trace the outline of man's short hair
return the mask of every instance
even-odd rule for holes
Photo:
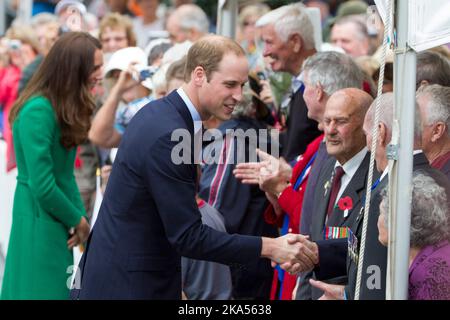
[[[365,15],[349,15],[341,18],[336,21],[333,26],[337,25],[352,24],[353,24],[355,28],[354,29],[356,34],[360,40],[368,39],[369,37],[367,26],[364,19],[365,19]]]
[[[225,54],[231,53],[240,56],[245,56],[245,52],[237,42],[227,37],[215,35],[211,35],[200,39],[192,45],[188,52],[185,74],[185,82],[190,82],[191,74],[195,69],[196,67],[201,66],[205,71],[208,82],[212,74],[219,69],[219,65]]]
[[[269,12],[257,20],[256,26],[261,27],[272,24],[278,36],[282,41],[286,42],[291,35],[298,34],[303,40],[304,46],[307,50],[315,48],[314,31],[313,25],[306,11],[306,7],[301,3],[292,4],[283,6]]]
[[[426,124],[430,125],[435,123],[439,121],[443,122],[447,125],[448,134],[450,134],[449,127],[450,129],[450,87],[446,87],[439,85],[435,84],[433,85],[425,85],[420,87],[417,92],[417,98],[422,97],[422,96],[428,99],[427,104],[425,115],[426,119],[422,119]]]
[[[376,98],[372,103],[366,115],[366,119],[368,119],[372,125],[374,125],[376,105],[379,98],[380,108],[379,122],[383,123],[387,129],[389,135],[393,134],[392,133],[393,116],[394,96],[392,92],[386,92]]]
[[[435,52],[429,51],[425,51],[417,54],[417,73],[416,78],[417,86],[421,86],[420,85],[422,81],[426,81],[430,84],[438,84],[444,86],[450,86],[450,63],[446,58],[439,54]]]
[[[194,4],[184,4],[177,8],[175,12],[177,16],[179,23],[180,28],[187,30],[193,29],[205,34],[209,32],[209,21],[207,16],[205,12],[198,6]]]
[[[355,88],[361,89],[363,84],[364,76],[361,70],[350,56],[341,53],[329,51],[331,52],[319,52],[307,58],[303,65],[303,71],[307,73],[309,82],[313,85],[320,85],[328,96],[341,89],[354,87]]]
[[[374,125],[375,116],[377,100],[380,99],[380,109],[379,122],[383,123],[387,129],[388,136],[392,134],[392,130],[394,118],[394,94],[391,92],[386,92],[376,98],[372,103],[366,115],[371,124]],[[422,134],[421,119],[419,108],[416,100],[415,104],[414,137],[414,143],[420,143]]]

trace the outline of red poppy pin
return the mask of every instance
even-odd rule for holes
[[[344,211],[344,217],[345,219],[348,215],[350,209],[351,210],[353,207],[353,202],[351,197],[347,196],[342,198],[338,201],[338,205],[337,203],[339,209]]]

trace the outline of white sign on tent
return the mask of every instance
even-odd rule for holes
[[[408,45],[417,52],[423,51],[443,44],[450,43],[450,1],[446,0],[410,0],[409,4],[408,21]],[[375,0],[376,5],[381,17],[385,22],[386,10],[386,0]]]

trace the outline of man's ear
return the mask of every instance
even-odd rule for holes
[[[323,88],[320,83],[316,83],[318,84],[315,86],[317,101],[318,102],[322,101],[322,100],[324,97],[324,92]]]
[[[192,73],[191,79],[196,86],[202,86],[204,82],[204,81],[208,80],[206,78],[206,73],[202,66],[197,66]]]
[[[447,131],[448,129],[445,123],[438,121],[440,122],[433,124],[431,138],[431,142],[435,142],[441,138],[442,136],[447,134]]]
[[[429,81],[427,80],[421,80],[420,84],[419,82],[419,87],[422,86],[424,86],[429,85]]]
[[[292,46],[294,53],[299,53],[301,50],[303,45],[303,41],[300,35],[296,33],[295,33],[290,36],[289,37],[288,41],[292,43]]]
[[[192,28],[186,31],[186,32],[188,35],[188,39],[194,39],[199,38],[199,31],[195,30],[197,29]]]
[[[386,146],[389,142],[388,140],[387,142],[387,134],[386,127],[384,123],[380,122],[378,125],[378,144],[382,146]]]

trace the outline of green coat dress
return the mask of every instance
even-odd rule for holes
[[[85,213],[74,176],[75,147],[68,151],[60,142],[60,130],[54,110],[46,98],[39,96],[29,99],[22,108],[13,126],[14,143],[18,172],[16,189],[14,198],[12,226],[6,260],[1,299],[68,299],[70,279],[73,269],[73,252],[67,248],[68,230],[77,225]]]

